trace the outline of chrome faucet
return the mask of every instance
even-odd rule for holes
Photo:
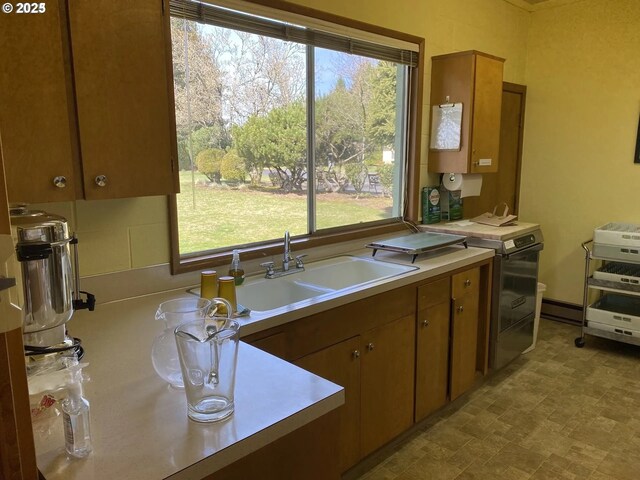
[[[275,268],[275,265],[273,261],[265,262],[260,264],[261,266],[266,268],[266,278],[275,278],[286,275],[302,271],[304,271],[304,264],[302,259],[307,256],[306,254],[298,255],[294,259],[291,254],[290,239],[289,231],[285,231],[284,236],[284,250],[282,263],[282,267],[279,269]],[[295,267],[290,266],[290,261],[295,261]]]
[[[289,271],[289,263],[292,259],[290,251],[290,236],[289,231],[285,231],[284,236],[284,250],[282,266],[282,271],[286,272]]]

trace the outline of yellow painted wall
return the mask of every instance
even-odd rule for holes
[[[532,12],[526,67],[527,98],[522,176],[520,215],[524,220],[541,223],[545,237],[545,249],[542,255],[540,277],[548,287],[545,297],[581,304],[584,258],[580,243],[592,237],[594,228],[611,221],[640,223],[640,165],[633,164],[633,160],[640,107],[640,0],[585,0],[578,3]]]
[[[527,33],[530,13],[503,0],[341,0],[297,0],[295,3],[426,38],[426,57],[455,51],[475,49],[505,58],[505,80],[524,84]],[[116,271],[169,262],[169,229],[165,197],[151,197],[134,199],[41,205],[43,209],[67,216],[78,233],[81,258],[81,275],[89,275]],[[422,143],[423,147],[421,184],[426,185],[429,181],[426,171],[428,132],[430,62],[427,60],[425,75],[425,104],[421,107],[428,121],[423,122]]]
[[[423,118],[422,131],[421,173],[420,182],[421,186],[439,183],[438,175],[427,173],[427,156],[429,125],[429,109],[431,65],[430,58],[435,55],[467,50],[479,50],[505,59],[504,81],[523,84],[525,80],[526,45],[530,13],[503,0],[349,0],[289,0],[298,4],[425,38],[425,85],[422,109]]]

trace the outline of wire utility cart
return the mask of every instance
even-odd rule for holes
[[[585,253],[585,265],[582,322],[581,336],[575,339],[575,345],[580,348],[585,345],[585,334],[601,337],[640,346],[640,226],[617,223],[611,223],[594,230],[594,239],[581,243]],[[589,305],[589,290],[598,290],[598,299]],[[597,268],[591,272],[596,265],[592,265],[591,261],[598,261]]]

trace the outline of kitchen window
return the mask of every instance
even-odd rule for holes
[[[287,229],[295,241],[311,246],[315,239],[338,240],[351,233],[401,223],[406,214],[412,177],[409,136],[415,92],[419,45],[356,30],[247,3],[239,4],[253,11],[249,13],[189,0],[171,0],[171,30],[180,191],[172,201],[173,270],[179,272],[225,261],[231,248],[243,249],[249,257],[271,253]]]

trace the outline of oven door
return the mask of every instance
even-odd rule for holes
[[[539,254],[543,248],[543,244],[537,244],[511,254],[497,255],[495,261],[493,302],[494,316],[494,320],[497,312],[497,330],[498,334],[508,329],[530,315],[535,312],[538,276]]]

